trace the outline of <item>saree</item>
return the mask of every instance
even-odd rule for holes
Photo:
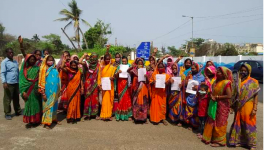
[[[66,89],[67,98],[68,102],[67,115],[67,119],[73,119],[75,120],[80,118],[81,116],[80,108],[81,94],[81,73],[79,70],[77,71],[67,67],[66,69],[67,69],[68,74],[70,74],[73,76],[68,80],[70,80]]]
[[[102,104],[101,109],[100,118],[104,119],[108,119],[108,118],[112,117],[112,113],[114,97],[114,84],[112,80],[111,83],[111,90],[106,91],[102,91]],[[98,76],[98,85],[101,85],[101,78],[106,77],[113,77],[116,69],[116,67],[115,67],[110,64],[100,67],[100,68]]]
[[[184,91],[185,97],[184,95],[185,101],[185,107],[184,122],[188,123],[186,124],[190,124],[194,127],[197,128],[199,125],[198,108],[198,100],[195,94],[191,94],[187,93],[186,92],[184,87]],[[199,82],[199,86],[203,80],[204,82],[204,77],[199,71],[199,65],[197,63],[193,62],[193,66],[194,64],[196,68],[198,72],[198,73],[194,75],[190,74],[186,77],[186,81],[188,81],[190,79],[194,80]]]
[[[25,102],[25,104],[23,120],[24,123],[30,123],[37,124],[41,122],[41,104],[40,100],[41,98],[38,92],[38,82],[39,68],[40,67],[35,65],[29,68],[28,65],[28,61],[30,57],[35,57],[35,56],[31,54],[27,54],[25,59],[22,65],[19,75],[19,90],[21,95],[23,95],[23,93],[27,93],[28,97],[28,98]]]
[[[220,99],[222,100],[217,100],[217,105],[216,118],[214,121],[212,118],[208,117],[204,129],[203,137],[202,140],[206,143],[216,143],[221,145],[224,146],[226,145],[226,131],[228,123],[227,121],[230,109],[230,101],[227,99]],[[226,93],[227,88],[231,88],[232,86],[232,71],[225,67],[219,67],[222,71],[225,77],[225,79],[221,81],[217,82],[216,81],[212,87],[213,91],[212,90],[213,95],[217,95],[222,96],[220,95],[225,95]]]
[[[257,143],[257,139],[256,133],[257,135],[256,124],[256,115],[252,117],[251,114],[254,104],[254,96],[259,92],[260,88],[258,82],[258,81],[253,78],[250,77],[251,71],[251,66],[247,64],[243,65],[243,66],[247,68],[249,72],[249,75],[242,83],[240,78],[239,82],[242,84],[239,84],[238,91],[236,107],[236,111],[233,124],[232,125],[229,134],[230,132],[229,144],[233,146],[239,145],[242,146],[248,146],[252,148],[256,148]]]
[[[84,86],[86,92],[85,94],[84,111],[84,116],[88,117],[95,116],[98,114],[99,108],[99,91],[97,82],[99,70],[99,68],[100,66],[98,62],[94,70],[91,70],[91,68],[87,71],[85,77],[86,75]]]
[[[161,121],[166,119],[166,98],[167,94],[166,92],[166,88],[155,88],[154,86],[153,90],[152,99],[150,107],[150,121],[155,123],[159,123]],[[152,75],[152,78],[150,79],[150,83],[152,83],[156,81],[156,74],[158,74],[158,70],[156,67],[156,69]],[[170,76],[168,74],[164,73],[161,73],[167,76],[166,77],[165,82],[167,82],[169,80]]]
[[[129,80],[130,76],[127,78],[117,78],[117,86],[118,102],[119,100],[115,113],[116,120],[128,120],[131,116],[132,118],[132,111],[131,94],[130,89],[128,85],[129,85]],[[120,67],[118,66],[119,67],[115,70],[119,70]],[[129,66],[130,68],[130,64],[128,64]]]
[[[167,96],[168,100],[168,107],[169,111],[168,112],[168,116],[171,120],[172,122],[183,121],[185,110],[184,111],[183,97],[183,93],[181,89],[181,91],[171,90],[171,84],[169,87]],[[182,82],[181,84],[184,85],[183,81],[185,80],[185,76],[183,75],[181,76]],[[179,75],[176,75],[176,77],[179,77]],[[176,65],[177,67],[179,66],[177,65]],[[179,74],[179,71],[178,72]]]
[[[39,79],[39,87],[42,92],[45,92],[47,99],[46,101],[42,100],[42,114],[43,112],[42,119],[42,124],[51,125],[53,121],[54,122],[57,122],[57,113],[58,103],[58,99],[60,88],[60,81],[59,74],[54,63],[53,66],[49,67],[46,64],[46,60],[48,56],[47,55],[44,59],[42,64],[40,68]]]
[[[215,67],[214,66],[210,66],[208,67],[207,67],[204,69],[205,83],[207,85],[210,92],[212,91],[212,86],[216,79],[216,74],[217,72]],[[211,78],[208,78],[207,70],[209,70],[213,75],[214,73],[214,77],[210,79]]]

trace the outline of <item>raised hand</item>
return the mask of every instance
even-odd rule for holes
[[[18,38],[19,43],[22,44],[23,42],[23,37],[22,39],[21,34]]]

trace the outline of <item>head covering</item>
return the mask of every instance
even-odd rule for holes
[[[220,68],[221,72],[222,71],[224,78],[224,79],[229,80],[232,82],[233,82],[233,78],[232,71],[226,67],[217,67]]]
[[[50,55],[46,55],[48,56],[45,56],[40,67],[39,75],[39,79],[38,86],[40,89],[45,89],[46,79],[47,74],[48,76],[50,69],[48,72],[47,69],[51,68],[55,68],[55,61],[51,67],[48,67],[46,63],[47,59]]]
[[[167,58],[167,63],[166,72],[167,74],[172,75],[172,67],[173,63],[173,58],[174,57],[170,56]],[[172,60],[171,62],[168,62],[169,58],[170,59]]]
[[[252,70],[251,66],[248,64],[242,64],[240,68],[241,69],[243,67],[245,67],[247,69],[248,73],[247,79],[249,77],[250,77]],[[240,74],[240,70],[239,71]]]
[[[177,71],[177,72],[176,76],[179,76],[180,70],[180,69],[177,63],[173,63],[171,67],[172,70],[174,65],[175,67],[176,65]],[[172,72],[173,77],[174,75],[173,70]]]
[[[214,62],[209,60],[209,61],[206,62],[206,67],[208,67],[208,63],[211,62],[213,64],[214,68],[215,66]]]
[[[200,68],[199,64],[195,62],[192,62],[192,65],[194,65],[197,71],[198,73],[200,69]]]
[[[217,72],[215,67],[213,66],[208,66],[210,67],[206,67],[204,71],[205,76],[208,77],[207,70],[209,70],[213,75],[214,73],[214,77],[212,79],[206,78],[205,79],[205,84],[207,85],[209,90],[212,90],[212,85],[215,81],[216,80],[216,76]]]
[[[74,60],[74,56],[75,57],[79,58],[78,55],[75,54],[71,56],[71,61]]]

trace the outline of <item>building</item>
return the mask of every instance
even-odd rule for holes
[[[255,52],[261,55],[263,55],[263,44],[261,43],[245,43],[247,44],[239,45],[240,46],[236,45],[236,48],[238,52],[238,53],[242,54],[240,53],[246,53]]]

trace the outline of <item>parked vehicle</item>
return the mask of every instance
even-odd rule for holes
[[[263,81],[263,61],[255,60],[240,60],[242,61],[238,61],[234,66],[234,68],[233,73],[237,73],[238,72],[241,65],[244,64],[248,64],[252,67],[252,71],[251,76],[252,77],[256,79],[260,82],[262,83]]]

